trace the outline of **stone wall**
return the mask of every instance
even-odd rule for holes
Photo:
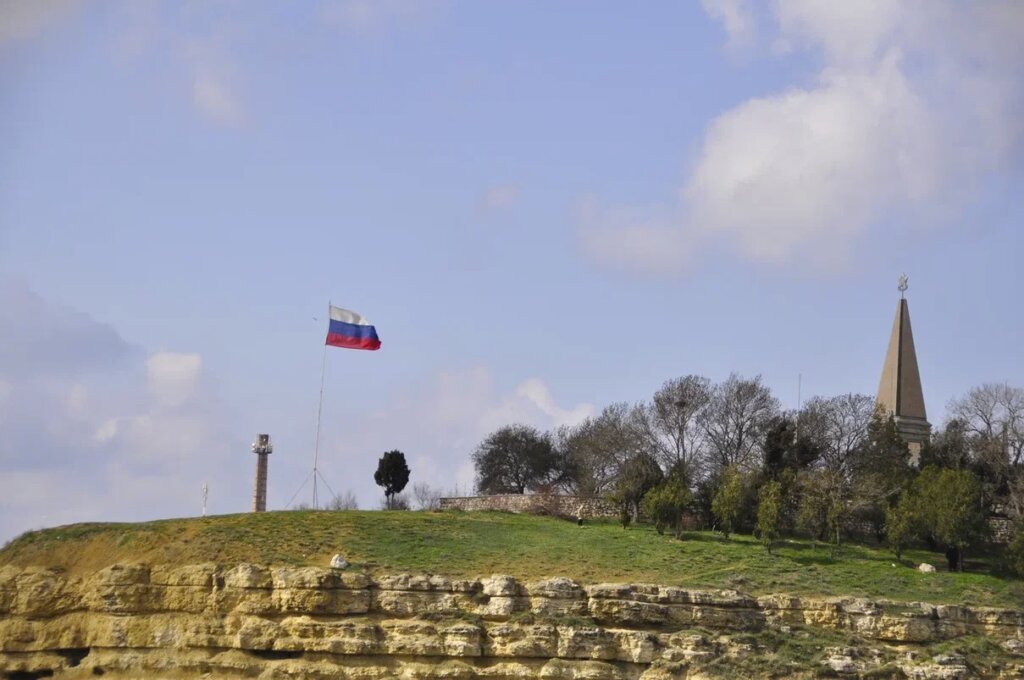
[[[1005,545],[1010,542],[1013,530],[1013,520],[1007,517],[992,516],[987,520],[991,534],[992,542]]]
[[[844,646],[823,650],[811,642],[812,653],[791,668],[803,678],[840,672],[870,673],[885,669],[918,678],[1024,677],[1024,611],[835,598],[776,596],[755,597],[734,591],[705,591],[645,584],[582,584],[562,577],[522,583],[509,576],[455,580],[428,574],[369,575],[315,567],[222,566],[209,564],[178,566],[115,565],[85,577],[68,577],[53,569],[0,567],[0,678],[141,678],[150,677],[418,679],[437,678],[510,680],[541,678],[568,680],[667,680],[671,678],[752,677],[743,664],[773,654],[763,640],[815,639],[813,630],[843,631]],[[967,635],[986,638],[985,652],[988,657],[970,658],[927,649],[927,644]]]
[[[481,496],[444,498],[440,499],[440,509],[445,510],[478,511],[499,511],[547,515],[571,518],[576,518],[579,511],[584,519],[603,518],[618,518],[618,506],[603,498],[555,494],[500,494]]]

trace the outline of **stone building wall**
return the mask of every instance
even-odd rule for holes
[[[555,494],[498,494],[482,496],[442,498],[439,506],[443,510],[480,511],[499,511],[557,516],[575,518],[580,511],[584,519],[603,518],[618,518],[618,510],[616,505],[605,498]]]
[[[1010,542],[1013,527],[1013,523],[1011,519],[1007,517],[992,516],[987,519],[991,533],[992,541],[998,544],[1006,544]]]

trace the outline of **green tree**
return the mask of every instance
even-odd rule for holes
[[[530,426],[516,424],[500,428],[486,437],[472,455],[476,470],[476,487],[479,493],[487,494],[516,493],[522,494],[529,490],[535,490],[557,480],[562,468],[557,454],[549,436]]]
[[[736,466],[730,466],[724,470],[721,482],[714,496],[712,503],[712,511],[719,524],[721,530],[726,539],[732,533],[741,514],[744,493],[742,476]]]
[[[374,475],[374,479],[377,485],[384,488],[386,505],[387,509],[392,509],[394,496],[405,488],[409,480],[410,472],[403,453],[397,450],[393,450],[384,453],[378,463],[378,468]]]
[[[610,498],[620,506],[620,518],[624,528],[629,524],[630,520],[636,518],[639,513],[641,503],[644,497],[664,480],[664,475],[654,458],[649,455],[641,453],[630,458],[621,468],[617,482],[615,491]]]
[[[963,557],[966,549],[985,540],[989,531],[985,517],[982,486],[976,476],[967,471],[947,469],[940,472],[927,490],[926,501],[931,509],[934,536],[951,548],[947,553],[950,570],[963,571]]]
[[[902,550],[916,533],[920,519],[918,496],[909,488],[901,497],[897,504],[886,510],[885,529],[887,541],[898,561],[902,556]]]
[[[659,534],[663,534],[666,528],[672,528],[676,538],[680,538],[682,533],[682,520],[689,506],[692,497],[684,470],[685,464],[677,464],[663,482],[643,496],[642,508],[645,515],[655,523],[655,528]]]
[[[1007,566],[1011,572],[1021,577],[1024,577],[1024,515],[1015,521],[1011,531],[1011,536],[1005,552],[1005,558]]]
[[[821,456],[821,446],[805,432],[801,432],[795,419],[789,416],[777,418],[766,433],[763,448],[765,474],[770,478],[776,478],[786,470],[798,471],[806,468]],[[805,430],[814,429],[805,426]]]
[[[769,554],[772,554],[772,544],[778,537],[781,529],[783,509],[781,483],[775,480],[771,480],[762,486],[760,491],[757,518],[757,531]]]
[[[920,464],[922,468],[931,465],[938,467],[957,469],[968,469],[971,464],[971,443],[966,422],[962,420],[954,418],[945,425],[944,429],[932,435],[921,451]]]
[[[963,555],[967,548],[980,544],[987,539],[989,528],[985,518],[983,487],[977,476],[968,470],[943,469],[931,466],[922,470],[911,486],[908,496],[914,500],[914,513],[920,533],[931,543],[946,546],[946,553],[949,569],[963,571]]]
[[[914,470],[910,463],[910,455],[908,445],[899,433],[893,416],[876,411],[869,422],[866,441],[854,457],[852,490],[853,512],[858,519],[871,525],[879,542],[885,537],[886,510],[896,505],[902,492],[910,483]]]
[[[842,530],[849,511],[849,485],[842,472],[833,468],[825,468],[811,471],[801,476],[800,484],[800,502],[797,514],[797,524],[815,539],[829,543],[831,554],[834,558],[841,542]]]

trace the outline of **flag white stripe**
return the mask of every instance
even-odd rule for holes
[[[331,305],[330,308],[330,319],[356,325],[371,326],[372,324],[363,316],[355,312],[342,308]]]

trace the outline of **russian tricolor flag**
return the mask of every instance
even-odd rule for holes
[[[380,348],[381,344],[374,326],[360,314],[331,305],[330,310],[330,319],[326,345],[353,349],[376,350]]]

